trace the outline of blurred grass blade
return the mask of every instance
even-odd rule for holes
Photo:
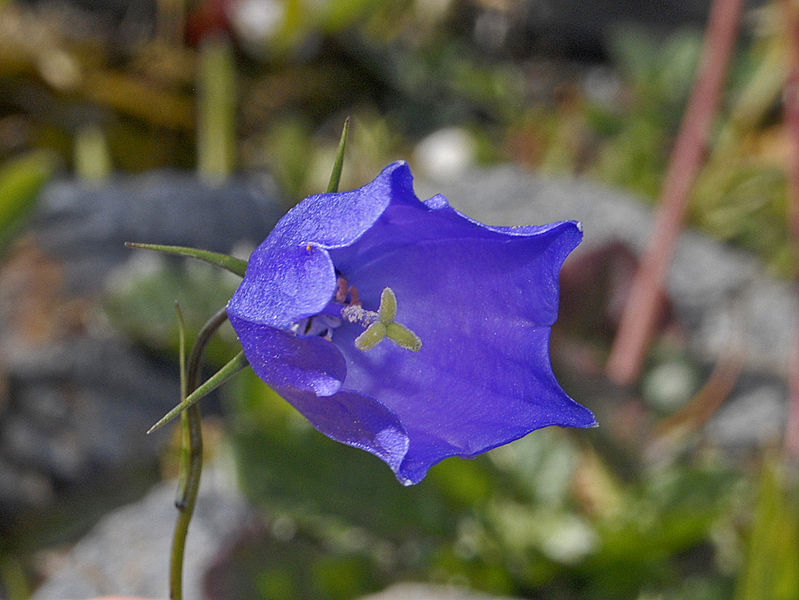
[[[24,568],[18,559],[12,555],[8,556],[0,556],[0,581],[7,595],[5,597],[9,600],[25,600],[30,598],[31,591]]]
[[[326,192],[330,193],[338,191],[346,146],[350,121],[350,117],[347,117],[344,123],[341,135],[336,157],[329,182]]]
[[[781,464],[776,458],[765,461],[759,485],[758,496],[746,559],[740,570],[736,589],[735,600],[794,600],[799,598],[799,505],[796,501],[795,492],[786,484]]]
[[[212,183],[217,183],[227,178],[234,168],[235,141],[236,78],[232,47],[226,37],[220,36],[210,38],[203,43],[200,52],[200,59],[198,87],[198,102],[197,145],[198,169],[200,177]]]
[[[239,276],[244,277],[247,265],[246,261],[224,254],[208,251],[187,247],[130,242],[126,242],[125,247],[133,248],[151,250],[165,253],[189,257],[200,260],[227,270]]]
[[[55,169],[56,163],[55,155],[40,150],[5,163],[0,169],[0,245],[7,243],[15,232],[24,218],[34,206],[40,190],[50,177]]]
[[[74,160],[76,176],[85,181],[100,182],[108,178],[112,170],[112,164],[104,133],[97,125],[81,128],[75,139],[74,150]]]

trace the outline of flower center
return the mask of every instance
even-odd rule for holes
[[[421,349],[421,340],[413,331],[396,321],[397,309],[397,299],[391,287],[383,288],[378,311],[366,310],[361,304],[357,290],[354,286],[350,286],[345,278],[339,275],[333,302],[326,307],[324,312],[302,320],[291,329],[296,333],[303,336],[317,335],[332,341],[333,330],[341,325],[342,320],[363,327],[364,331],[353,341],[359,350],[366,351],[372,349],[386,337],[402,348],[415,352]],[[339,309],[336,305],[344,305]]]

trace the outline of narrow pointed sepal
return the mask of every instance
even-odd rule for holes
[[[236,356],[195,390],[165,415],[147,431],[148,434],[152,433],[168,423],[176,417],[183,411],[220,386],[224,383],[231,377],[249,365],[242,350]]]
[[[244,277],[247,265],[246,261],[227,255],[188,247],[164,245],[129,242],[125,242],[125,247],[151,250],[169,254],[189,257],[197,259],[227,270],[241,277]]]
[[[350,117],[347,117],[343,126],[336,157],[327,189],[327,193],[332,193],[338,191],[339,184],[343,166],[344,155],[347,141],[350,122]]]

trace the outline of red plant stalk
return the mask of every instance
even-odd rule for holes
[[[795,255],[799,257],[799,3],[795,0],[782,0],[788,38],[789,60],[789,73],[783,95],[785,128],[789,143],[789,153],[787,172],[791,227],[795,251]],[[799,459],[799,315],[798,313],[794,345],[794,351],[789,380],[789,395],[788,412],[784,437],[784,448],[787,455],[795,459]],[[797,274],[797,289],[799,289],[799,274]]]
[[[661,308],[661,291],[683,222],[690,190],[703,162],[708,134],[720,100],[723,84],[734,47],[743,6],[743,0],[713,0],[699,63],[695,76],[691,94],[671,155],[663,186],[660,194],[652,235],[634,278],[606,368],[609,378],[620,385],[630,385],[637,379],[655,330],[656,320]]]

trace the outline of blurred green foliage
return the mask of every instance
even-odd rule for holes
[[[88,131],[102,130],[109,155],[96,157],[124,170],[193,165],[217,178],[234,169],[269,169],[292,199],[320,190],[345,116],[353,115],[353,133],[342,188],[357,186],[392,159],[412,156],[412,148],[431,131],[450,126],[464,127],[476,141],[478,162],[509,160],[550,172],[584,173],[654,200],[689,91],[701,43],[701,30],[678,30],[666,37],[624,27],[608,33],[608,66],[484,49],[474,42],[469,20],[481,10],[506,12],[509,19],[521,19],[520,8],[405,1],[355,0],[315,3],[290,0],[270,4],[273,22],[247,35],[233,26],[234,47],[201,29],[197,47],[185,45],[179,25],[207,5],[199,1],[194,13],[170,16],[165,2],[155,37],[124,47],[110,47],[106,39],[70,35],[45,18],[30,19],[15,2],[0,7],[9,34],[0,40],[0,160],[26,148],[50,148],[61,154],[82,173],[107,172],[103,164],[93,171],[79,153],[89,143],[70,143]],[[779,117],[781,86],[786,74],[786,46],[777,2],[753,11],[741,42],[706,164],[695,187],[690,210],[691,221],[717,236],[755,250],[775,272],[788,276],[795,269],[789,246],[783,171],[787,153]]]
[[[698,465],[674,464],[644,469],[639,480],[625,483],[615,478],[602,458],[579,437],[561,429],[544,430],[473,460],[449,459],[431,470],[429,477],[419,486],[404,489],[380,460],[360,451],[337,444],[322,436],[250,373],[239,378],[227,394],[233,409],[229,440],[237,457],[241,480],[251,499],[263,508],[270,521],[269,534],[258,542],[269,573],[282,574],[277,583],[267,574],[268,586],[281,585],[281,598],[351,598],[399,580],[427,580],[461,584],[495,593],[563,598],[645,598],[647,593],[678,597],[688,589],[704,590],[698,598],[729,598],[735,577],[714,566],[717,542],[730,543],[716,533],[733,531],[736,517],[734,499],[747,485],[734,471],[716,464]],[[237,578],[238,559],[229,564],[231,581]],[[251,586],[246,592],[229,598],[259,597]]]
[[[772,459],[765,463],[760,480],[745,565],[740,574],[734,598],[738,600],[790,600],[799,597],[799,499],[795,483],[788,480],[796,475],[787,473],[778,460]]]
[[[682,30],[662,39],[628,28],[610,35],[608,65],[579,64],[567,59],[488,51],[473,42],[462,5],[423,1],[338,0],[334,2],[283,1],[276,28],[261,38],[186,44],[179,19],[161,13],[157,35],[126,47],[92,35],[71,35],[42,15],[33,18],[17,3],[0,1],[0,243],[18,226],[55,164],[42,148],[63,157],[79,176],[100,181],[113,168],[131,172],[161,167],[194,168],[217,180],[232,170],[269,170],[293,200],[325,188],[345,115],[354,116],[341,189],[363,184],[392,159],[410,155],[419,141],[440,127],[459,126],[475,138],[478,162],[513,161],[545,172],[585,174],[653,200],[657,196],[668,155],[690,89],[702,32]],[[265,529],[241,540],[213,582],[223,598],[346,599],[407,579],[459,584],[500,594],[553,599],[799,599],[799,509],[794,478],[772,457],[745,468],[694,443],[657,447],[656,424],[680,404],[665,396],[656,376],[673,377],[672,369],[646,380],[647,426],[641,446],[626,448],[625,470],[617,468],[618,451],[592,432],[542,431],[473,460],[447,459],[420,485],[404,489],[377,458],[327,440],[248,371],[226,387],[229,422],[227,444],[235,455],[242,487],[263,513]],[[788,237],[784,168],[786,145],[779,115],[786,52],[775,4],[760,9],[737,57],[706,164],[695,187],[691,207],[691,220],[716,235],[757,251],[776,272],[790,274],[795,264]],[[111,284],[104,306],[111,320],[142,346],[165,355],[175,354],[178,340],[172,302],[179,299],[191,332],[229,298],[237,280],[204,265],[156,259]],[[236,345],[231,329],[226,329],[208,354],[212,363],[222,364]],[[473,10],[509,10],[514,3],[474,3]],[[684,402],[696,383],[691,380],[673,395]]]
[[[10,160],[0,166],[0,248],[9,242],[13,235],[19,231],[26,217],[34,207],[38,193],[51,176],[57,164],[56,157],[51,153],[44,151],[37,151],[21,157]]]
[[[404,488],[378,458],[323,437],[248,369],[222,389],[227,415],[226,438],[220,443],[232,452],[243,490],[262,514],[262,528],[248,528],[208,577],[219,598],[348,599],[408,580],[461,585],[497,594],[568,599],[728,598],[779,569],[786,569],[780,581],[791,582],[794,536],[788,519],[799,519],[787,480],[766,477],[779,463],[767,461],[761,484],[719,456],[694,452],[691,444],[659,445],[655,427],[662,414],[679,408],[658,405],[643,446],[635,449],[624,472],[617,470],[615,453],[593,432],[546,429],[472,460],[448,459],[432,469],[427,479],[416,487]],[[193,328],[228,297],[237,279],[204,264],[157,259],[155,263],[134,268],[110,288],[106,305],[111,317],[140,343],[159,352],[173,351],[176,338],[172,300],[178,297]],[[221,363],[237,346],[227,330],[211,349],[212,362]],[[643,459],[656,448],[656,460]]]

